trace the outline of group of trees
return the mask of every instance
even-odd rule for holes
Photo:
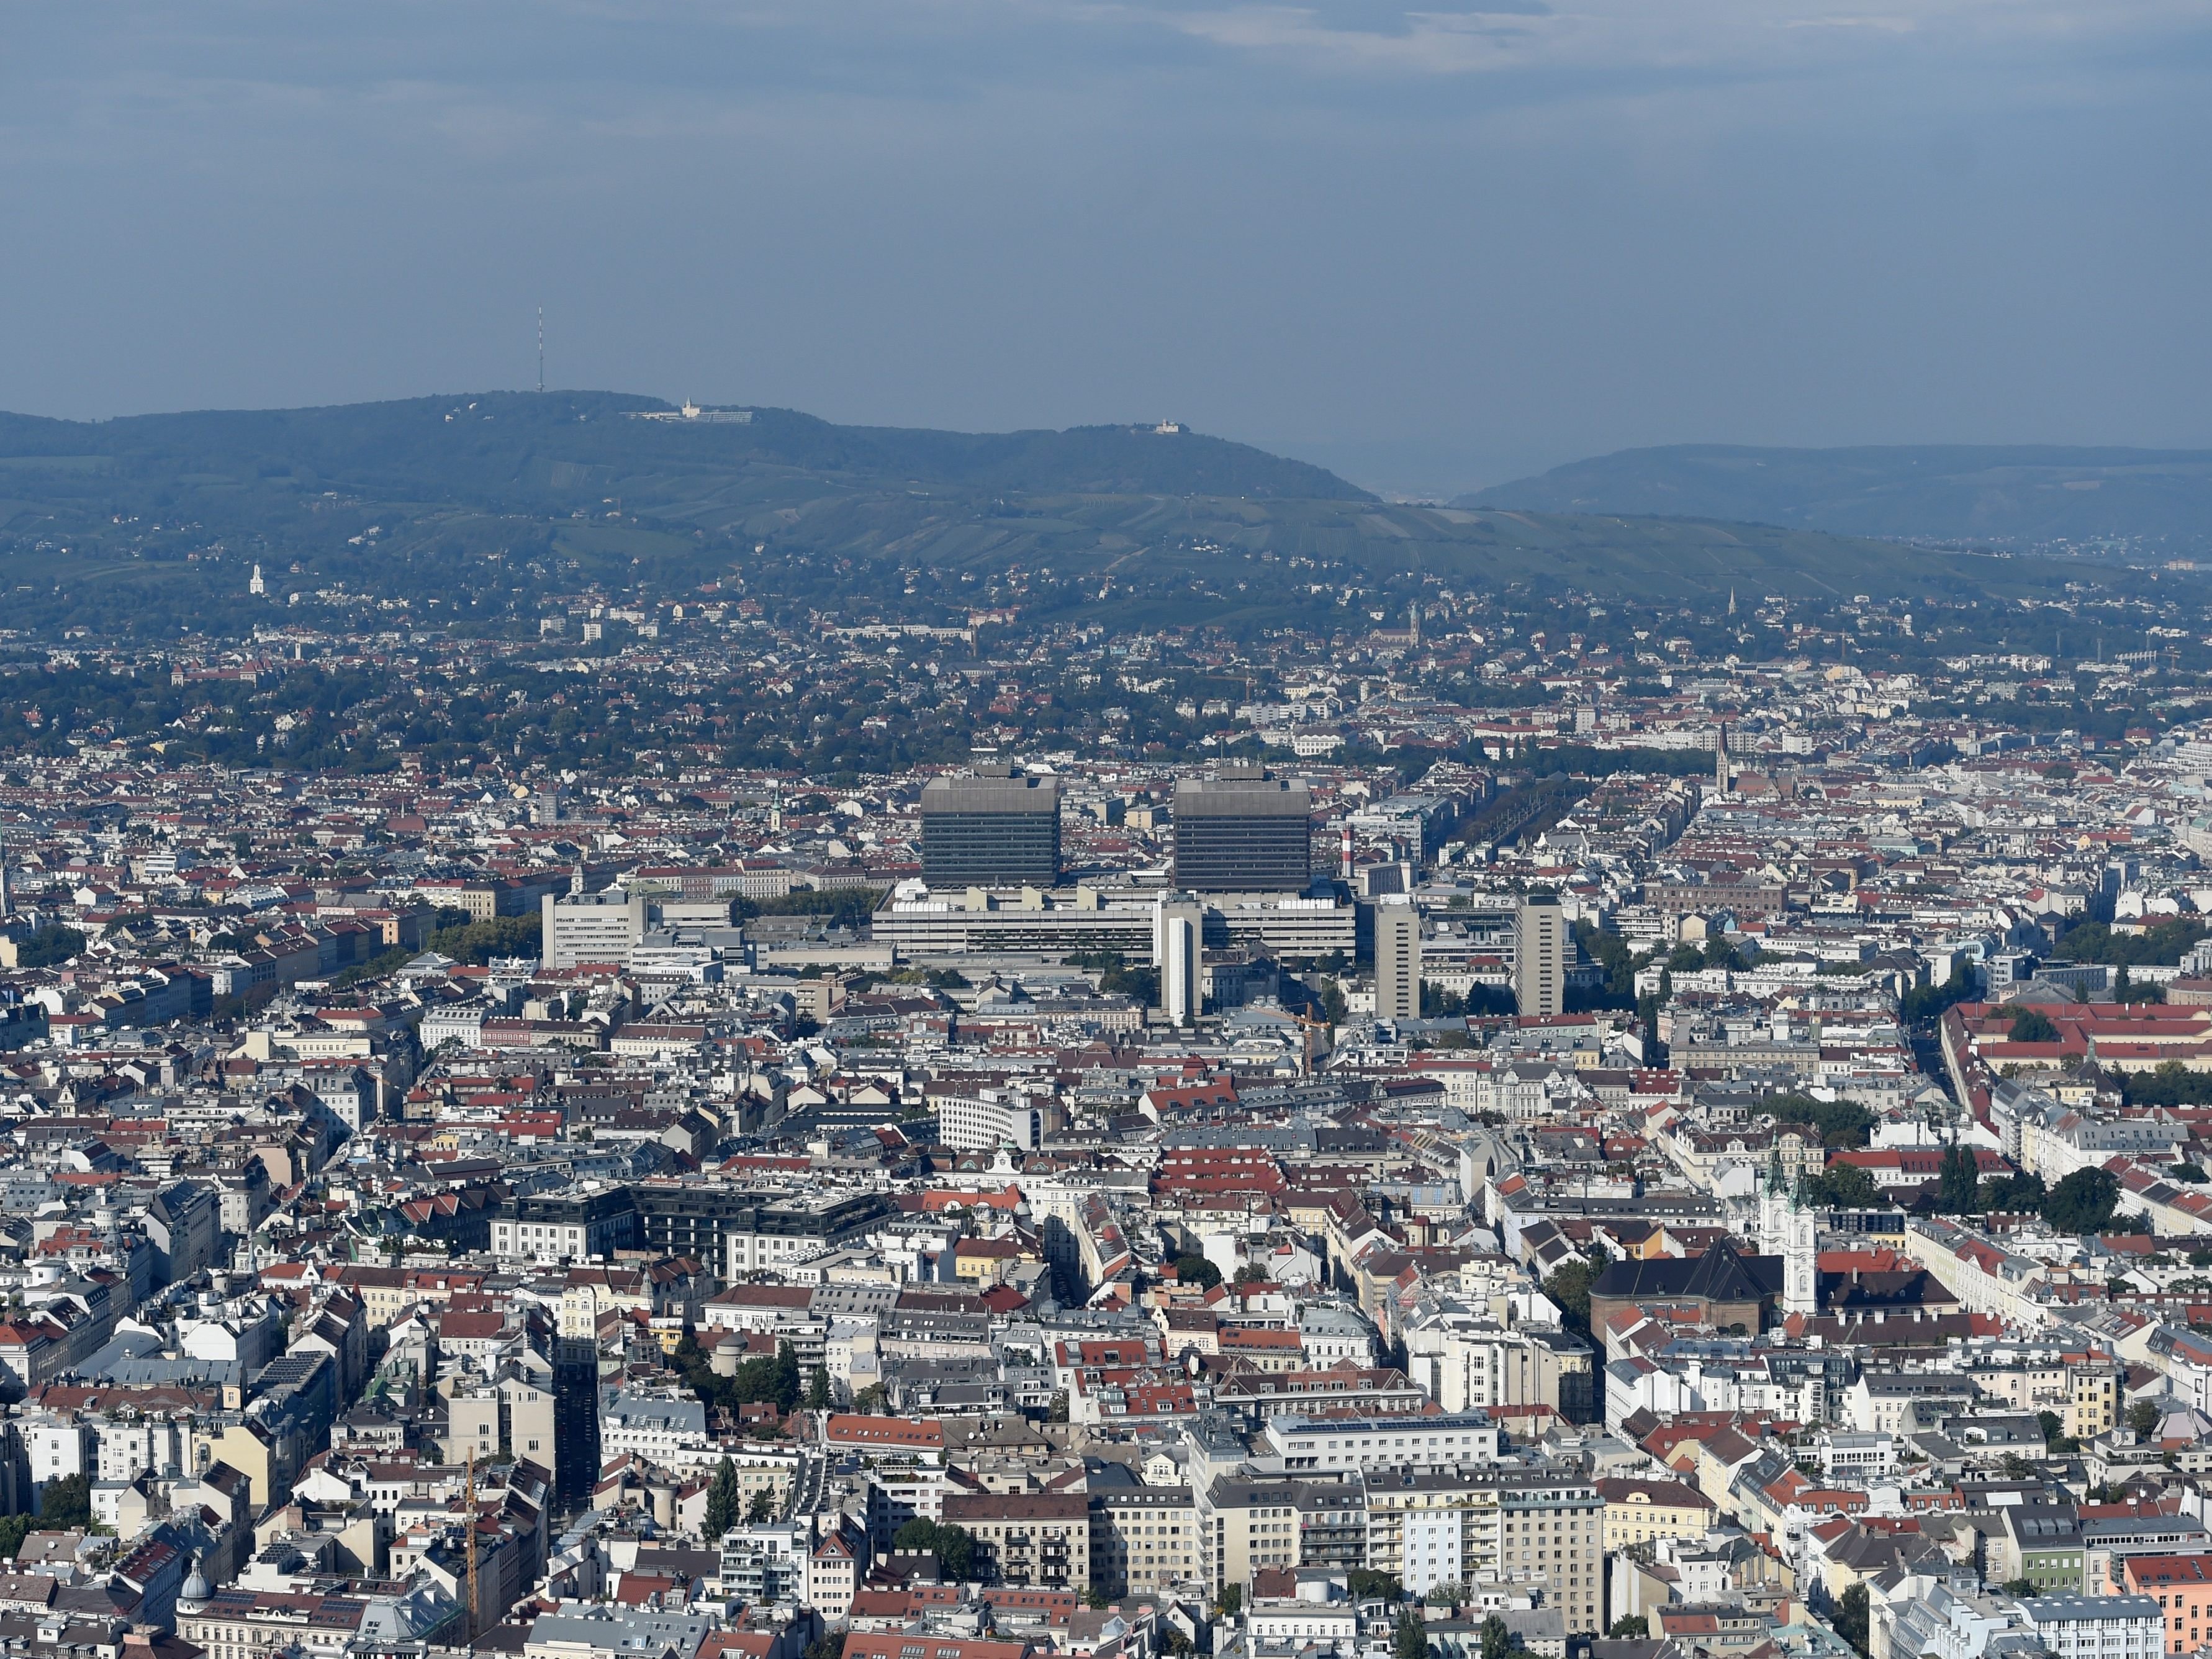
[[[772,1403],[781,1415],[802,1406],[810,1410],[827,1409],[830,1401],[827,1370],[817,1365],[811,1376],[804,1375],[790,1341],[780,1341],[775,1356],[762,1355],[740,1363],[733,1374],[725,1376],[714,1371],[707,1355],[688,1329],[680,1339],[672,1358],[688,1387],[711,1408],[719,1407],[733,1413],[740,1405]]]
[[[2203,922],[2192,919],[2175,918],[2160,921],[2140,932],[2115,933],[2105,921],[2089,920],[2075,924],[2059,941],[2053,954],[2059,959],[2119,967],[2177,964],[2187,951],[2212,932]]]
[[[1850,1101],[1823,1102],[1800,1093],[1786,1093],[1770,1099],[1759,1109],[1759,1115],[1783,1126],[1798,1125],[1817,1132],[1821,1145],[1831,1149],[1858,1149],[1867,1146],[1875,1118],[1868,1108]]]
[[[88,1474],[78,1474],[48,1481],[41,1490],[40,1512],[0,1516],[0,1559],[13,1560],[31,1530],[86,1529],[97,1533],[112,1530],[94,1522],[90,1501],[91,1484]]]
[[[752,1524],[769,1520],[773,1513],[774,1499],[771,1489],[764,1486],[757,1489],[749,1504],[744,1498],[738,1475],[732,1460],[725,1455],[710,1480],[708,1492],[705,1531],[709,1540],[718,1540],[741,1520]]]
[[[946,1581],[963,1583],[971,1578],[975,1565],[974,1536],[962,1527],[918,1517],[903,1523],[893,1536],[894,1551],[902,1553],[924,1553],[935,1555]]]
[[[1956,1003],[1969,1000],[1978,993],[1972,972],[1961,960],[1942,985],[1915,986],[1906,991],[1899,1000],[1900,1018],[1908,1024],[1937,1018]]]
[[[2166,1060],[2147,1073],[2124,1073],[2119,1079],[2128,1104],[2172,1107],[2212,1103],[2212,1073],[2192,1071],[2179,1060]]]
[[[1870,1174],[1860,1165],[1834,1162],[1817,1174],[1806,1176],[1799,1182],[1798,1194],[1807,1205],[1834,1208],[1861,1209],[1878,1207],[1882,1202],[1880,1190]]]
[[[2113,1223],[2121,1191],[2115,1176],[2095,1166],[2073,1172],[2049,1188],[2039,1176],[2020,1173],[1981,1179],[1975,1151],[1961,1143],[1947,1147],[1929,1200],[1936,1213],[1963,1216],[1998,1212],[2035,1212],[2059,1231],[2083,1234],[2108,1231]],[[1869,1208],[1885,1201],[1870,1175],[1854,1164],[1837,1163],[1799,1182],[1799,1195],[1807,1203],[1838,1208]]]
[[[2058,1231],[2084,1235],[2105,1231],[2112,1221],[2121,1191],[2116,1176],[2104,1168],[2091,1166],[2068,1174],[2046,1193],[2039,1207],[2045,1220]]]
[[[1159,998],[1158,969],[1130,967],[1122,953],[1117,951],[1076,953],[1066,958],[1069,964],[1098,972],[1101,994],[1127,996],[1149,1006],[1157,1006]]]
[[[17,966],[27,969],[53,966],[69,960],[82,952],[87,941],[84,933],[75,928],[58,923],[48,923],[16,939]]]

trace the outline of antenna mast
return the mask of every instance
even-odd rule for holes
[[[537,311],[538,331],[538,374],[537,390],[541,395],[544,390],[544,309],[541,303]]]

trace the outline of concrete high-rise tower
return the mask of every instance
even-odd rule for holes
[[[1552,1017],[1563,1013],[1570,934],[1564,912],[1555,895],[1537,893],[1523,899],[1516,910],[1514,987],[1519,1014],[1523,1018]]]
[[[1059,780],[1018,772],[1004,763],[979,765],[971,777],[933,779],[921,796],[923,878],[933,891],[973,887],[1054,886],[1059,879],[1060,851]]]
[[[1310,816],[1312,793],[1305,783],[1277,778],[1262,768],[1248,764],[1223,764],[1210,778],[1179,780],[1175,794],[1172,844],[1175,885],[1194,892],[1274,891],[1304,892],[1312,879]]]
[[[1374,930],[1376,1015],[1379,1020],[1401,1021],[1418,1018],[1420,1014],[1421,934],[1419,913],[1408,896],[1399,895],[1384,898],[1376,908]]]
[[[1200,956],[1203,935],[1203,912],[1199,903],[1187,894],[1163,895],[1156,905],[1153,925],[1153,960],[1158,974],[1159,1006],[1170,1024],[1187,1025],[1194,1024],[1201,1010]]]

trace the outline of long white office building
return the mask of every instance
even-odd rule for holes
[[[1265,1436],[1271,1449],[1282,1457],[1287,1472],[1368,1470],[1382,1468],[1442,1468],[1495,1462],[1499,1449],[1499,1431],[1485,1412],[1440,1415],[1316,1419],[1294,1414],[1269,1419]]]
[[[1103,888],[984,890],[934,892],[908,882],[900,885],[872,917],[873,940],[893,946],[902,960],[987,953],[1040,956],[1055,960],[1077,952],[1115,951],[1129,960],[1154,965],[1155,922],[1161,889]],[[1357,907],[1327,897],[1258,893],[1206,895],[1200,902],[1205,949],[1262,944],[1280,957],[1294,961],[1356,953]]]

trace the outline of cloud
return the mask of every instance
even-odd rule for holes
[[[1307,70],[1449,75],[1576,72],[1797,73],[1809,67],[1848,67],[1904,51],[1938,57],[2019,47],[2149,45],[2182,33],[2205,34],[2209,21],[2203,6],[2178,0],[1905,0],[1885,7],[1845,11],[1829,0],[1568,0],[1556,6],[1442,10],[1379,4],[1131,5],[1125,13],[1224,48],[1272,57]]]

